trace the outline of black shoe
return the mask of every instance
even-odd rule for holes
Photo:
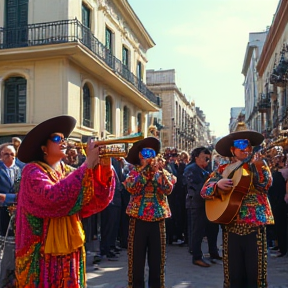
[[[207,263],[202,259],[198,259],[200,260],[195,260],[194,259],[193,264],[201,267],[210,267],[211,265]]]
[[[112,249],[116,252],[121,252],[122,250],[120,247],[116,246]]]
[[[281,253],[276,256],[277,257],[282,257],[286,255],[286,253]]]
[[[192,250],[188,250],[188,252],[192,255],[193,255],[193,251]]]
[[[112,261],[118,261],[118,257],[116,256],[117,255],[112,252],[109,252],[107,255],[107,260]]]
[[[279,248],[278,246],[277,246],[273,247],[269,249],[275,251],[280,249]]]
[[[93,260],[93,264],[99,264],[97,263],[101,262],[102,258],[102,256],[100,255],[95,255]]]
[[[210,259],[215,260],[222,260],[223,258],[222,257],[218,255],[213,255],[215,256],[210,256]]]

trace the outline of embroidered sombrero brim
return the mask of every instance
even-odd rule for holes
[[[250,130],[243,130],[245,131],[241,131],[233,132],[226,136],[222,138],[217,142],[215,146],[215,150],[221,155],[225,157],[231,157],[233,156],[230,150],[230,149],[233,145],[233,141],[239,139],[248,139],[250,142],[252,146],[256,146],[260,145],[263,141],[264,140],[264,136],[260,133],[256,131]]]
[[[138,165],[140,164],[139,153],[140,152],[142,148],[151,148],[156,151],[156,155],[159,153],[160,149],[160,141],[157,139],[159,138],[153,137],[151,136],[138,141],[134,143],[132,147],[130,148],[127,156],[125,160],[129,163],[134,165]]]
[[[63,134],[66,139],[69,136],[73,130],[76,124],[76,119],[70,116],[64,115],[51,118],[41,123],[36,126],[30,131],[28,133],[23,140],[19,148],[17,156],[21,162],[28,163],[34,161],[41,160],[43,153],[41,149],[41,145],[44,145],[47,140],[52,133],[58,132]]]

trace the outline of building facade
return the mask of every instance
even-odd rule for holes
[[[261,130],[268,137],[275,137],[282,130],[288,130],[288,98],[287,94],[288,66],[288,1],[280,0],[267,36],[257,65],[258,81],[257,80],[259,94],[257,107],[259,112],[261,112]]]
[[[116,137],[138,132],[147,133],[147,113],[159,111],[159,99],[145,86],[146,76],[147,51],[156,45],[132,9],[127,0],[48,0],[2,0],[0,6],[0,136],[24,135],[37,124],[48,118],[59,115],[66,114],[76,117],[77,122],[73,135],[79,139],[91,135],[101,138],[108,136]]]
[[[261,132],[263,124],[261,121],[263,117],[261,119],[261,113],[264,113],[271,105],[269,98],[262,94],[259,95],[257,83],[257,73],[256,66],[259,60],[263,47],[266,38],[269,30],[267,29],[265,32],[249,33],[249,41],[247,45],[242,69],[242,73],[245,77],[243,85],[244,86],[245,106],[245,113],[244,111],[246,125],[251,129]],[[262,101],[262,103],[258,101]]]
[[[161,124],[160,136],[161,138],[163,148],[168,147],[172,147],[189,152],[194,148],[202,145],[207,146],[208,139],[209,123],[206,122],[204,113],[197,106],[197,109],[193,101],[189,102],[185,95],[177,85],[176,80],[176,73],[175,69],[170,69],[166,70],[147,70],[146,75],[146,82],[149,89],[160,98],[162,110],[160,113],[150,113],[150,117],[158,120],[153,124]]]

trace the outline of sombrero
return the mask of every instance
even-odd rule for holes
[[[36,126],[30,131],[28,133],[23,140],[19,148],[17,156],[19,160],[25,163],[42,159],[43,152],[41,149],[41,145],[44,145],[46,141],[52,133],[58,132],[63,134],[66,139],[73,130],[76,124],[76,119],[70,116],[64,115],[51,118],[41,123]]]
[[[256,131],[247,129],[245,124],[243,123],[238,123],[238,125],[235,132],[233,132],[222,138],[217,142],[215,146],[215,150],[221,155],[225,157],[231,157],[233,156],[230,150],[230,149],[233,145],[233,141],[239,139],[248,139],[250,142],[252,146],[256,146],[260,145],[263,141],[264,140],[264,136],[260,133]]]
[[[134,165],[138,165],[140,164],[139,153],[140,152],[142,148],[151,148],[156,151],[156,155],[159,153],[160,149],[160,141],[155,137],[153,137],[151,136],[138,141],[134,143],[132,147],[130,148],[127,156],[125,160],[129,163]]]

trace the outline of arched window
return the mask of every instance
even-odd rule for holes
[[[126,107],[128,106],[124,106],[123,111],[123,135],[129,135],[131,133],[130,120],[130,112],[128,108]]]
[[[112,100],[110,96],[107,96],[105,102],[105,128],[109,133],[113,134],[112,117]]]
[[[11,77],[5,81],[4,104],[4,124],[11,123],[26,123],[26,101],[27,83],[27,79],[20,77]]]
[[[91,107],[92,102],[91,100],[90,89],[86,83],[83,88],[83,125],[90,128],[93,128],[92,114]]]
[[[137,131],[139,134],[142,130],[142,115],[143,114],[139,113],[137,115]]]

